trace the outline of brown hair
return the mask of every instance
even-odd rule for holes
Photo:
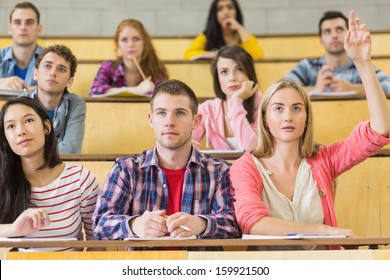
[[[16,4],[14,8],[12,10],[9,16],[10,24],[12,21],[12,16],[16,9],[30,9],[34,11],[37,17],[37,24],[41,23],[40,22],[40,13],[38,9],[35,5],[30,2],[21,2],[17,4]]]
[[[150,102],[151,109],[153,112],[154,100],[159,94],[160,94],[164,93],[172,95],[178,95],[187,96],[190,100],[190,106],[192,113],[193,117],[196,113],[197,115],[198,107],[198,102],[196,96],[194,92],[188,85],[181,81],[179,80],[171,79],[164,82],[155,88],[153,95]]]
[[[44,48],[38,57],[35,63],[35,68],[38,69],[40,63],[44,56],[48,53],[52,52],[65,59],[65,61],[69,62],[70,64],[70,77],[74,77],[76,70],[78,62],[77,63],[77,58],[74,56],[69,48],[63,45],[56,45],[58,44]]]
[[[211,71],[213,78],[213,86],[215,94],[217,97],[223,100],[226,100],[226,94],[222,91],[218,75],[217,64],[220,57],[225,58],[233,60],[240,66],[241,66],[249,80],[253,81],[254,85],[258,84],[258,80],[255,69],[253,59],[249,53],[244,49],[236,44],[232,46],[226,46],[220,49],[211,64]],[[243,104],[244,108],[247,112],[246,117],[249,123],[253,123],[255,121],[253,116],[255,108],[255,102],[256,96],[254,93],[249,99],[244,100]]]

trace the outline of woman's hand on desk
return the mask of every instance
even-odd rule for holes
[[[326,230],[325,234],[332,236],[333,235],[344,235],[349,237],[353,237],[355,236],[354,232],[350,229],[347,229],[335,227],[329,226],[325,226]]]
[[[45,227],[51,223],[50,219],[46,211],[42,209],[36,208],[29,208],[19,215],[19,217],[11,224],[9,234],[8,232],[7,237],[24,236],[40,230]]]

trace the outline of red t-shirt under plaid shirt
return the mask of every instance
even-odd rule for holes
[[[173,170],[174,169],[171,169],[163,168],[167,182],[168,186],[168,203],[166,211],[166,215],[168,215],[168,216],[181,211],[182,194],[184,178],[184,175],[186,168]]]

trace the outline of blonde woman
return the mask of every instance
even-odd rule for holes
[[[351,10],[349,17],[349,30],[345,38],[344,46],[349,56],[354,62],[362,79],[367,98],[370,120],[357,125],[348,138],[334,144],[320,147],[316,152],[313,147],[313,122],[310,101],[302,86],[293,81],[283,80],[272,85],[263,95],[259,112],[260,140],[256,148],[250,153],[245,154],[232,165],[230,176],[235,192],[235,209],[238,223],[244,234],[283,235],[290,233],[341,235],[354,236],[352,229],[338,228],[335,215],[333,183],[336,177],[377,152],[385,145],[390,143],[390,112],[382,89],[375,74],[371,61],[371,38],[365,27]]]

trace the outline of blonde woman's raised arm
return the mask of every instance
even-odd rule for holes
[[[365,24],[361,23],[359,18],[355,18],[354,10],[349,13],[349,29],[345,37],[344,43],[344,47],[348,55],[354,62],[359,72],[366,94],[370,119],[371,128],[378,133],[386,136],[390,131],[390,110],[385,96],[374,70],[371,60],[371,46],[372,42],[370,32],[367,31]]]

